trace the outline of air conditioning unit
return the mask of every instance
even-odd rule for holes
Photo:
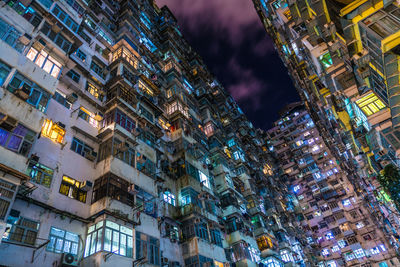
[[[18,40],[24,45],[26,46],[28,45],[32,38],[31,36],[25,33],[25,34],[20,36]]]
[[[78,266],[79,262],[79,260],[77,256],[70,253],[64,253],[62,256],[62,262],[61,266],[66,267],[74,266]]]
[[[17,120],[7,115],[0,120],[0,126],[6,130],[11,131],[17,126],[18,122]]]
[[[24,84],[21,86],[14,92],[17,96],[25,101],[28,99],[31,92],[30,88],[29,88]]]
[[[85,158],[91,161],[94,161],[97,157],[97,153],[93,151],[90,153],[85,153]]]
[[[60,128],[65,129],[66,126],[64,126],[66,125],[60,122],[57,122],[57,124]]]
[[[77,101],[78,97],[79,96],[75,93],[72,93],[66,96],[67,101],[69,101],[71,103],[75,103]]]
[[[89,191],[93,186],[93,182],[87,180],[85,181],[81,184],[81,188],[80,189],[84,191]]]

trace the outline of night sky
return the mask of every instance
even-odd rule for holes
[[[272,41],[266,33],[251,0],[155,0],[159,6],[167,5],[177,18],[182,33],[195,50],[200,54],[210,70],[223,85],[233,96],[254,126],[263,129],[269,129],[274,121],[278,119],[278,112],[287,104],[300,99],[288,75],[287,70],[280,59],[273,46]]]

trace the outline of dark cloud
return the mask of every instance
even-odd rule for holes
[[[254,6],[250,0],[168,0],[157,0],[158,6],[167,5],[174,13],[185,25],[190,31],[197,31],[202,26],[212,26],[211,29],[215,32],[226,36],[234,44],[239,44],[243,38],[243,30],[249,26],[262,25],[255,13]]]
[[[203,58],[208,67],[217,78],[232,95],[255,126],[265,129],[269,128],[272,122],[278,118],[278,112],[288,103],[300,100],[287,74],[287,70],[276,53],[272,41],[267,35],[250,0],[156,0],[159,6],[167,5],[177,18],[182,31],[185,37],[194,48]]]

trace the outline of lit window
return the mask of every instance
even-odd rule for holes
[[[205,186],[208,188],[210,188],[209,178],[202,172],[199,169],[199,174],[200,182]]]
[[[349,199],[346,199],[342,201],[342,203],[344,207],[347,207],[351,206],[351,203]]]
[[[29,59],[52,76],[56,78],[58,78],[59,75],[61,71],[62,65],[62,64],[55,59],[46,52],[43,50],[39,52],[39,51],[32,47],[31,47],[26,56]]]
[[[46,250],[49,251],[57,253],[70,253],[74,255],[78,255],[79,241],[79,237],[77,234],[59,229],[54,227],[51,227],[50,231],[49,240],[50,240],[48,245],[47,246]]]
[[[97,128],[98,126],[98,122],[95,118],[95,114],[89,111],[83,107],[80,107],[78,114],[78,117],[88,122],[94,127]]]
[[[208,137],[212,135],[213,135],[213,130],[214,132],[213,126],[211,122],[208,122],[204,127],[204,132],[207,136]]]
[[[64,175],[60,186],[59,193],[60,193],[70,198],[75,199],[81,202],[86,203],[86,200],[87,192],[83,190],[81,190],[82,183],[74,179]]]
[[[48,119],[45,119],[44,123],[43,123],[41,135],[50,139],[58,143],[62,143],[63,139],[65,135],[65,129],[58,124]]]
[[[136,58],[126,47],[122,46],[114,52],[112,57],[112,61],[114,61],[122,57],[123,58],[132,66],[136,69],[138,68],[138,61]]]
[[[324,256],[328,256],[329,254],[329,249],[326,248],[322,250],[321,254]]]
[[[386,250],[386,248],[384,244],[380,244],[379,247],[382,252],[385,252]]]
[[[163,194],[163,200],[168,203],[174,206],[175,206],[175,197],[171,192],[167,191],[166,190]]]
[[[103,97],[103,95],[100,89],[92,83],[88,82],[87,81],[86,90],[87,91],[96,98],[100,100],[101,101]]]
[[[290,254],[288,250],[282,250],[281,253],[281,257],[282,261],[286,262],[285,263],[293,261],[293,257],[291,253]]]
[[[293,189],[296,194],[300,189],[301,188],[300,185],[296,185],[296,187],[295,185]]]
[[[139,80],[138,82],[138,86],[140,90],[149,95],[152,96],[155,94],[153,92],[143,81]]]
[[[337,245],[336,245],[332,247],[332,252],[336,252],[340,250],[339,246]]]
[[[132,258],[133,256],[133,231],[132,229],[107,220],[108,221],[101,221],[96,224],[89,227],[88,230],[88,234],[86,238],[86,245],[84,253],[84,257],[87,257],[102,250],[111,252],[115,254]]]
[[[7,228],[1,239],[6,240],[9,242],[23,244],[31,246],[35,245],[38,233],[40,222],[36,221],[22,217],[14,217],[10,215],[7,219]]]
[[[300,146],[304,143],[303,142],[302,140],[298,140],[297,142],[296,140],[296,145],[299,146]]]
[[[315,152],[319,150],[319,146],[318,145],[314,145],[312,148],[312,151]]]
[[[28,166],[27,173],[31,178],[30,182],[31,181],[37,184],[40,184],[49,188],[50,187],[54,172],[54,170],[45,166],[45,165],[39,163],[31,160]]]
[[[329,240],[334,238],[334,234],[333,236],[332,232],[328,232],[329,233],[326,233],[325,237],[328,241]]]
[[[377,247],[373,247],[375,248],[371,248],[370,251],[372,255],[375,255],[380,253],[379,248]]]
[[[347,243],[346,245],[346,241],[342,240],[339,240],[338,243],[337,243],[340,248],[342,248],[346,247]]]
[[[350,261],[354,259],[355,259],[355,255],[351,252],[348,252],[344,254],[344,257],[346,261]]]
[[[356,225],[357,229],[360,229],[364,227],[365,226],[363,222],[361,221],[362,222],[358,222]]]
[[[356,258],[361,258],[366,256],[364,250],[361,248],[358,249],[353,251]]]
[[[319,57],[319,60],[324,69],[329,68],[331,65],[332,67],[333,62],[329,51]]]
[[[358,107],[364,112],[366,116],[369,116],[374,114],[387,107],[385,105],[373,92],[370,93],[362,97],[355,102]]]

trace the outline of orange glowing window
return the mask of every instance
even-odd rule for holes
[[[46,119],[43,124],[42,128],[41,135],[50,139],[58,143],[62,143],[65,133],[65,129],[58,124],[48,119]]]

